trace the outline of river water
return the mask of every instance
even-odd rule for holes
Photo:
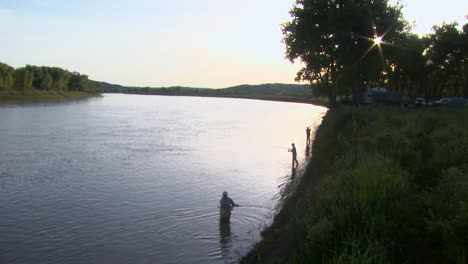
[[[0,263],[234,263],[259,240],[261,229],[270,224],[282,198],[293,186],[303,169],[306,158],[305,126],[311,125],[313,132],[327,108],[302,104],[236,99],[107,94],[103,97],[71,102],[0,106]],[[231,198],[241,206],[233,211],[230,224],[220,224],[218,218],[218,205],[223,191],[228,191]],[[287,150],[292,142],[296,142],[300,164],[296,172],[291,169],[291,154]]]

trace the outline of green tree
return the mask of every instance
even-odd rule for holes
[[[33,73],[33,83],[32,81],[33,88],[41,90],[46,90],[46,89],[43,85],[43,80],[45,76],[47,71],[47,67],[42,67],[27,65],[26,67],[29,71]]]
[[[99,87],[96,82],[89,80],[88,76],[77,72],[72,73],[66,70],[56,67],[37,66],[27,65],[24,67],[15,69],[8,65],[0,62],[0,90],[4,90],[12,88],[19,90],[27,90],[31,89],[46,90],[50,90],[67,91],[65,90],[81,91],[93,93],[99,93]]]
[[[73,72],[71,75],[68,85],[68,90],[77,91],[88,91],[90,88],[90,82],[87,75],[83,75],[77,72]]]
[[[362,97],[363,89],[381,80],[385,65],[382,55],[385,50],[384,46],[378,45],[373,40],[378,37],[389,44],[396,44],[401,38],[406,29],[406,22],[402,19],[401,6],[390,5],[387,0],[376,1],[370,0],[297,0],[294,6],[290,12],[292,20],[283,24],[283,40],[286,45],[286,57],[292,62],[299,60],[305,65],[297,74],[296,80],[305,80],[328,89],[329,100],[331,105],[336,104],[336,93],[338,85],[351,86],[354,100],[359,101]]]
[[[14,68],[6,64],[2,63],[0,63],[0,90],[5,90],[10,89],[13,87],[14,83]]]
[[[427,75],[426,60],[423,54],[425,48],[423,39],[416,34],[405,34],[400,41],[398,47],[393,47],[391,46],[386,49],[387,66],[386,85],[396,92],[409,95],[409,97],[426,95],[426,90],[423,88],[427,87],[425,80]]]
[[[461,38],[461,43],[462,48],[461,50],[463,58],[461,64],[461,68],[460,73],[462,81],[462,93],[465,98],[468,98],[468,23],[465,23],[462,29]]]
[[[49,73],[47,69],[43,70],[44,74],[43,77],[40,82],[39,87],[44,90],[50,90],[52,89],[53,81],[51,74]]]
[[[47,69],[51,76],[53,81],[52,84],[52,89],[55,90],[67,90],[68,88],[67,86],[69,81],[72,76],[73,75],[69,72],[60,68],[56,67],[51,67]]]
[[[464,25],[464,31],[460,31],[457,27],[458,25],[457,21],[449,24],[445,23],[440,26],[434,26],[431,34],[425,37],[426,47],[426,52],[427,64],[431,71],[430,78],[432,84],[431,97],[438,98],[445,96],[468,96],[467,80],[468,78],[467,72],[468,54],[467,50],[468,44],[467,32],[466,31],[468,26]]]
[[[33,88],[32,84],[34,76],[33,72],[29,69],[25,67],[21,67],[23,68],[19,68],[15,69],[14,76],[15,79],[14,88],[18,90],[29,90]]]

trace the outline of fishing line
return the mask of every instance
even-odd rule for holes
[[[267,209],[271,209],[270,207],[259,205],[242,204],[241,204],[240,203],[239,207],[249,207],[260,208]]]

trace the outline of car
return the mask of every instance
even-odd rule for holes
[[[352,102],[351,97],[347,95],[345,96],[343,96],[340,98],[342,103],[344,104],[348,104]]]
[[[438,105],[445,105],[450,104],[450,100],[451,102],[450,98],[442,98],[433,102],[435,103],[433,104]]]
[[[414,104],[417,106],[421,106],[426,105],[425,99],[423,98],[415,98]]]
[[[453,105],[451,104],[461,105],[466,104],[466,99],[461,97],[454,97],[450,98],[443,98],[439,100],[435,101],[434,102],[435,105]]]
[[[451,98],[451,104],[458,104],[462,105],[465,104],[465,98],[459,97],[455,97]]]

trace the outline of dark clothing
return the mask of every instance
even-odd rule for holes
[[[229,222],[230,220],[231,213],[232,207],[236,206],[236,205],[232,199],[226,196],[220,199],[220,220],[223,222]]]
[[[293,146],[291,150],[293,158],[294,160],[297,156],[297,152],[295,146]]]
[[[292,154],[292,163],[294,168],[294,164],[295,162],[297,166],[298,165],[297,156],[297,151],[294,145],[291,150]]]

